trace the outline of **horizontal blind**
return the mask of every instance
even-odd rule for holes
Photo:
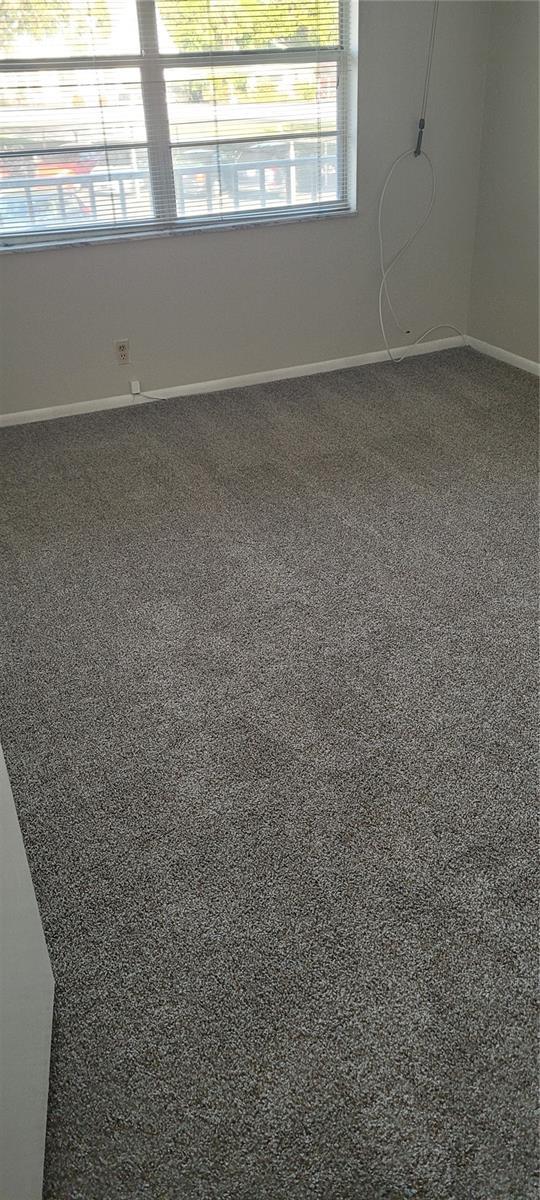
[[[335,0],[93,0],[1,0],[0,15],[0,239],[3,245],[95,237],[271,216],[346,208],[344,83],[347,66],[343,6]]]

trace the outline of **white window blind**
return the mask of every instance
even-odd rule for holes
[[[350,5],[347,0],[0,0],[0,243],[3,247],[126,235],[343,210],[350,206],[348,125]]]

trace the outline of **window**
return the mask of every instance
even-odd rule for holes
[[[4,248],[146,233],[349,210],[354,197],[354,103],[351,113],[353,0],[2,0],[0,9],[0,243]]]

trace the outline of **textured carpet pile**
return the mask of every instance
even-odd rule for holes
[[[2,670],[1,735],[53,964],[57,987],[44,1196],[49,1200],[523,1200],[537,1196],[535,1181],[535,719],[535,379],[504,365],[458,349],[409,361],[8,429],[1,434]]]

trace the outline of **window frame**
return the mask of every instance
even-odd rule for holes
[[[139,53],[0,59],[0,73],[126,69],[133,68],[139,72],[147,141],[114,142],[92,145],[93,151],[110,153],[128,148],[146,150],[154,215],[146,219],[75,226],[33,232],[29,229],[0,235],[0,252],[38,249],[70,245],[87,245],[221,229],[288,223],[301,220],[352,215],[356,212],[357,178],[358,34],[358,0],[339,0],[339,45],[328,47],[307,46],[299,48],[159,52],[155,0],[136,0],[140,44]],[[165,70],[176,67],[208,68],[210,78],[215,68],[268,64],[299,64],[315,62],[335,64],[337,72],[336,129],[302,137],[335,137],[338,157],[338,178],[343,184],[342,195],[335,200],[206,214],[181,217],[177,212],[172,152],[179,143],[172,141],[167,104]],[[26,156],[24,151],[0,152],[0,160]],[[294,133],[267,135],[270,141],[290,140]],[[85,151],[85,146],[62,147],[62,153]],[[58,155],[58,149],[44,148],[32,153]],[[226,138],[204,143],[210,146],[226,144]]]

